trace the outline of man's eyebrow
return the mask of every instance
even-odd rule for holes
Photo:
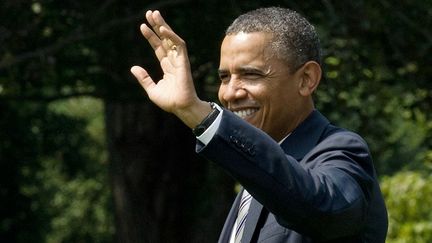
[[[240,67],[238,70],[238,72],[243,73],[251,73],[249,72],[256,73],[263,73],[265,72],[261,69],[256,67],[250,66],[243,66],[245,67]]]
[[[229,72],[228,70],[224,69],[218,69],[218,71],[216,71],[220,74],[225,74]]]
[[[237,73],[247,73],[251,72],[256,73],[266,73],[266,72],[259,68],[251,66],[241,66],[243,67],[236,68],[235,71]],[[218,69],[218,73],[220,74],[224,74],[229,73],[229,70],[225,69]]]

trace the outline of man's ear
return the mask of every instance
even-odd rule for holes
[[[298,74],[301,75],[300,80],[299,87],[299,91],[302,96],[310,96],[315,91],[319,84],[321,79],[322,71],[321,67],[320,66],[317,62],[313,61],[308,61],[297,71],[301,72]]]

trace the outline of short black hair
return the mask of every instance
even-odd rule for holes
[[[296,12],[290,9],[278,7],[269,7],[256,9],[241,15],[233,21],[233,22],[227,29],[225,35],[231,35],[241,33],[263,32],[272,34],[272,42],[269,46],[271,55],[286,61],[291,67],[293,72],[308,61],[315,61],[321,65],[321,52],[320,41],[313,25],[308,22],[305,18]]]

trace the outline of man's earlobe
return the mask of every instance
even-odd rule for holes
[[[317,62],[313,61],[307,61],[303,66],[301,72],[302,78],[300,84],[299,90],[301,95],[304,96],[310,96],[316,89],[321,79],[322,71],[320,66]]]

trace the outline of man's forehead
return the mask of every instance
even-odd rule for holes
[[[229,35],[225,36],[221,46],[221,55],[232,55],[235,53],[242,53],[247,52],[251,54],[257,53],[262,54],[269,45],[270,38],[268,37],[267,33],[261,32],[257,32],[247,33],[241,32],[241,33]]]
[[[228,68],[232,68],[231,65],[233,65],[237,67],[247,65],[254,66],[261,70],[267,61],[273,56],[271,52],[271,34],[264,32],[254,32],[250,33],[240,32],[241,33],[227,35],[224,40],[221,47],[220,66],[224,69]]]
[[[240,41],[246,41],[249,37],[251,33],[241,32],[238,33],[225,36],[228,37],[234,37]],[[254,32],[253,33],[257,34],[260,32]]]
[[[268,32],[244,32],[242,31],[240,32],[226,35],[224,39],[224,40],[229,39],[234,39],[238,41],[247,41],[254,37],[256,37],[255,38],[259,36],[261,38],[266,41],[271,41],[273,34]]]

